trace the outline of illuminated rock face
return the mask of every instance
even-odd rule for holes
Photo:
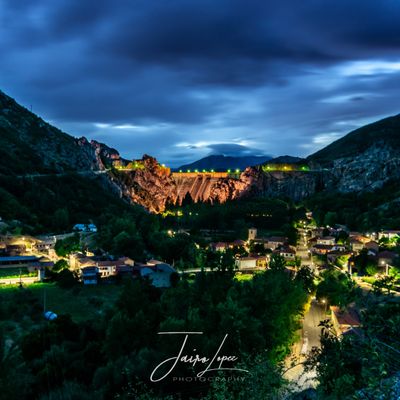
[[[327,177],[326,182],[327,187],[333,187],[342,192],[349,192],[372,191],[380,188],[389,181],[400,179],[400,154],[391,146],[384,143],[378,143],[371,146],[361,153],[355,156],[341,158],[334,160],[331,170],[331,174]]]
[[[155,159],[149,156],[144,156],[141,161],[145,167],[137,170],[115,170],[108,172],[108,176],[119,192],[120,196],[141,205],[150,211],[156,213],[163,212],[168,204],[181,204],[183,200],[189,196],[193,202],[223,203],[227,201],[247,197],[258,196],[288,198],[299,200],[312,194],[318,189],[320,178],[319,174],[294,171],[290,172],[265,172],[259,167],[249,167],[239,175],[230,176],[226,173],[175,173],[171,174],[169,170],[159,165]]]
[[[194,202],[202,202],[209,201],[213,203],[218,202],[222,203],[235,198],[240,197],[240,193],[245,189],[246,185],[245,183],[237,179],[229,178],[226,173],[209,173],[199,174],[194,173],[190,174],[173,174],[173,179],[176,183],[178,203],[181,203],[188,193]]]
[[[145,156],[139,161],[141,168],[130,170],[125,166],[129,165],[129,161],[122,159],[117,151],[99,143],[87,141],[79,144],[89,152],[95,169],[104,171],[112,165],[113,169],[102,175],[105,182],[122,197],[133,203],[140,204],[151,212],[160,213],[166,209],[167,204],[181,204],[183,200],[189,196],[195,202],[223,203],[227,201],[247,197],[263,197],[286,198],[298,201],[324,189],[333,190],[340,192],[355,192],[373,190],[381,187],[391,179],[400,179],[400,156],[393,148],[385,144],[375,144],[357,156],[335,159],[327,171],[316,168],[310,171],[266,171],[259,167],[249,167],[239,175],[233,176],[226,173],[171,173],[169,169],[161,166],[153,157]]]
[[[158,213],[164,211],[167,203],[175,204],[177,201],[177,192],[176,185],[171,176],[170,170],[159,165],[155,158],[146,155],[142,157],[143,168],[127,171],[121,171],[115,170],[108,172],[108,175],[115,186],[119,188],[120,195],[130,201],[141,205],[151,212]]]

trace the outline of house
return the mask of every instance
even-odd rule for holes
[[[85,267],[81,268],[81,279],[85,286],[86,285],[96,285],[98,282],[99,273],[99,269],[95,266],[87,266],[89,267]]]
[[[47,253],[47,254],[52,250],[54,250],[56,241],[54,240],[56,239],[53,238],[49,239],[38,240],[33,244],[32,249],[32,250],[37,252],[40,253]]]
[[[335,243],[335,238],[331,236],[327,236],[323,237],[318,237],[317,240],[317,244],[324,245],[329,245],[333,246]]]
[[[159,288],[163,288],[170,287],[171,283],[170,278],[172,274],[176,272],[174,268],[168,264],[161,261],[155,260],[151,260],[144,264],[135,264],[135,268],[139,273],[141,277],[150,279],[152,285]]]
[[[128,257],[123,257],[116,260],[104,260],[96,261],[95,264],[98,267],[101,278],[105,278],[119,274],[127,272],[127,271],[132,272],[132,268],[134,264],[134,261]]]
[[[239,239],[237,240],[236,240],[231,243],[229,243],[229,247],[232,248],[244,247],[246,243],[245,241]]]
[[[97,232],[97,228],[96,225],[92,224],[75,224],[73,228],[73,231],[82,232]]]
[[[332,251],[337,252],[345,252],[346,250],[346,246],[344,246],[346,245],[336,244],[332,246]]]
[[[283,246],[287,243],[288,239],[285,237],[276,236],[272,236],[265,239],[267,240],[264,243],[264,247],[269,249],[274,250],[281,246]]]
[[[285,258],[285,260],[295,260],[296,255],[296,251],[292,248],[289,246],[282,246],[281,248],[274,251],[274,253],[276,253]]]
[[[224,242],[219,242],[215,243],[210,243],[210,247],[213,251],[224,252],[229,247],[228,243]]]
[[[235,262],[235,266],[240,270],[249,270],[264,269],[267,267],[268,263],[268,257],[266,256],[250,256],[246,257],[241,257],[236,259]]]
[[[10,256],[19,256],[25,254],[26,254],[26,245],[24,244],[8,244],[6,248],[6,253]]]
[[[249,230],[248,237],[248,241],[252,241],[255,243],[263,244],[264,248],[274,250],[278,247],[284,245],[289,240],[285,237],[272,236],[266,238],[257,236],[257,229],[255,228],[250,228]]]
[[[86,267],[94,266],[98,268],[98,273],[100,278],[106,278],[119,274],[128,273],[126,272],[132,273],[132,269],[134,262],[131,258],[127,257],[122,257],[116,260],[105,259],[93,256],[88,256],[84,254],[80,253],[74,253],[70,254],[69,261],[70,268],[73,270],[81,270]]]
[[[101,278],[106,278],[111,276],[115,276],[117,273],[117,266],[115,262],[111,261],[97,261],[95,265],[98,269],[99,274]]]
[[[69,257],[69,265],[72,270],[79,270],[84,267],[88,266],[92,266],[95,265],[95,260],[92,258],[85,255],[81,253],[71,253]]]
[[[134,269],[133,265],[127,264],[121,264],[116,266],[116,275],[121,276],[129,276],[133,275],[134,271]]]
[[[370,241],[364,244],[364,248],[368,250],[368,254],[375,255],[379,252],[379,245],[377,242],[373,241]]]
[[[350,243],[350,247],[353,252],[358,253],[364,248],[364,243],[361,241],[357,239],[359,238],[354,237],[352,238],[350,238],[349,243]]]
[[[331,316],[334,329],[337,335],[340,336],[351,330],[355,328],[359,328],[361,325],[361,321],[359,315],[357,311],[354,307],[350,305],[347,309],[341,309],[335,305],[330,307],[331,312]]]
[[[311,252],[315,254],[322,255],[324,255],[332,251],[334,246],[332,245],[320,244],[316,244],[311,247]]]
[[[400,231],[398,230],[384,230],[386,231],[379,232],[378,235],[378,239],[386,238],[390,240],[396,238],[394,237],[400,236]]]

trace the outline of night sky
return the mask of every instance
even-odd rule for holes
[[[261,1],[213,0],[160,1],[150,0],[99,0],[90,2],[83,0],[0,0],[0,89],[44,118],[74,136],[86,136],[117,148],[124,157],[137,158],[146,153],[156,156],[162,162],[176,167],[209,154],[244,155],[264,154],[306,156],[358,126],[400,112],[400,0],[265,0]]]

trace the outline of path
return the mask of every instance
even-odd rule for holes
[[[297,392],[316,386],[316,371],[304,372],[304,368],[302,364],[306,358],[306,354],[314,347],[320,347],[320,337],[321,327],[318,326],[321,320],[326,319],[324,308],[316,300],[312,300],[308,312],[305,314],[302,327],[300,340],[293,346],[292,356],[287,361],[287,367],[289,368],[283,376],[291,382],[290,389]],[[290,368],[292,362],[297,366]]]

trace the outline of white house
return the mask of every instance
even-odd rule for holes
[[[264,269],[267,267],[268,263],[268,257],[266,256],[250,256],[248,257],[241,257],[236,259],[235,262],[235,266],[240,270]]]
[[[324,236],[326,237],[321,237],[317,238],[317,244],[326,245],[332,245],[332,247],[335,243],[335,238],[331,236]]]

